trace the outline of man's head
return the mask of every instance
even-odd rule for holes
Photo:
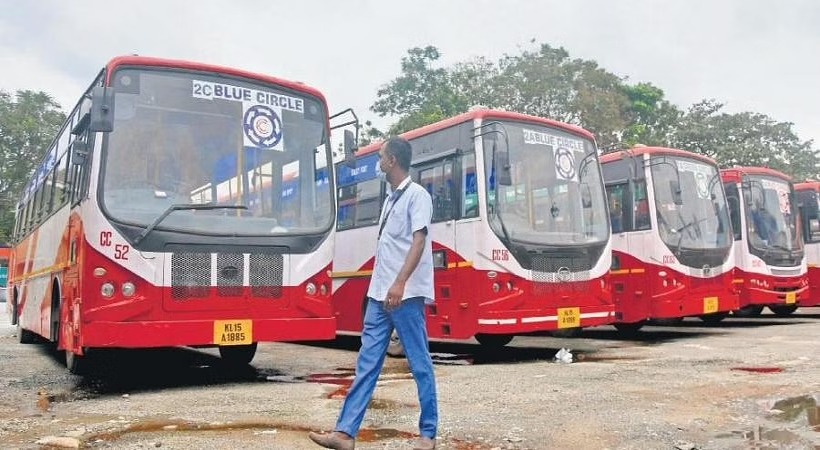
[[[380,159],[379,164],[381,169],[387,176],[388,182],[393,183],[400,183],[406,176],[409,171],[412,155],[412,151],[410,143],[406,140],[400,137],[393,137],[384,142],[379,152]]]

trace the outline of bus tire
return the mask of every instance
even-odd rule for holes
[[[640,322],[628,323],[614,323],[613,325],[616,329],[621,335],[632,336],[638,334],[643,327],[646,323],[646,321],[638,321]]]
[[[19,318],[19,313],[16,296],[15,294],[13,302],[13,317],[15,318],[16,330],[17,337],[20,344],[31,344],[35,342],[36,336],[33,332],[27,330],[22,327],[21,322]]]
[[[761,305],[750,305],[739,309],[732,312],[733,315],[738,317],[747,318],[760,316],[762,312],[764,307]]]
[[[776,315],[780,317],[784,317],[788,316],[792,314],[797,310],[798,306],[796,305],[771,305],[767,307]]]
[[[716,324],[720,322],[727,317],[728,317],[729,313],[727,312],[718,312],[716,313],[712,313],[699,316],[702,321],[707,324]]]
[[[78,375],[84,375],[87,373],[88,361],[87,355],[79,355],[75,353],[69,349],[64,350],[65,356],[65,360],[66,366],[68,370],[71,374]]]
[[[390,338],[386,354],[391,357],[398,358],[405,357],[405,354],[403,346],[398,336],[398,334],[394,329]]]
[[[483,347],[490,349],[496,349],[504,347],[512,341],[514,337],[513,335],[493,334],[476,334],[475,338],[479,343]]]
[[[255,342],[247,345],[224,346],[220,346],[219,349],[220,356],[225,363],[231,366],[247,366],[253,359],[257,350],[257,343]]]

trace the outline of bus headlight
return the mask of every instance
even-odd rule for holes
[[[113,284],[109,282],[107,282],[101,285],[101,292],[102,296],[106,298],[110,298],[114,296],[115,288]]]
[[[317,291],[317,287],[316,286],[313,282],[309,282],[306,286],[306,294],[310,296],[314,296],[315,295]]]
[[[126,282],[122,285],[121,289],[123,296],[128,297],[132,297],[135,293],[136,289],[135,285],[131,282]]]

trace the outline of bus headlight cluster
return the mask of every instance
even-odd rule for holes
[[[112,298],[115,292],[115,288],[113,284],[109,282],[107,282],[102,284],[101,289],[101,295],[106,298]]]
[[[122,284],[121,291],[124,297],[131,297],[135,294],[136,288],[136,286],[131,282],[126,282]]]
[[[315,295],[317,291],[317,287],[313,282],[309,282],[306,286],[306,294],[310,296],[314,296]]]

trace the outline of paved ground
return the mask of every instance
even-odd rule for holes
[[[487,352],[472,342],[433,344],[441,412],[439,448],[468,449],[551,449],[555,448],[626,449],[820,448],[820,308],[809,308],[789,318],[729,319],[715,328],[692,318],[677,326],[649,327],[640,337],[625,341],[610,326],[585,331],[581,338],[561,339],[544,336],[518,337],[503,351]],[[315,449],[305,436],[308,430],[331,429],[352,375],[358,339],[343,337],[333,343],[310,345],[262,344],[251,366],[238,371],[222,366],[214,350],[173,349],[107,352],[98,355],[94,376],[80,378],[69,374],[49,345],[18,345],[12,328],[3,317],[0,327],[0,448],[41,448],[43,443],[118,448],[240,448]],[[407,448],[418,418],[415,387],[404,359],[389,359],[356,448]],[[560,348],[570,348],[575,360],[572,364],[554,363],[553,357]]]

